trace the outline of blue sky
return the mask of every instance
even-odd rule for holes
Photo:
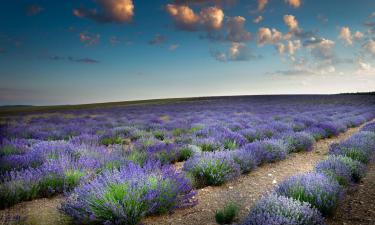
[[[93,0],[75,1],[19,0],[15,1],[3,1],[0,11],[0,104],[33,104],[40,105],[85,103],[157,98],[222,95],[328,93],[375,91],[375,1],[371,0],[175,0],[168,1],[154,0]]]

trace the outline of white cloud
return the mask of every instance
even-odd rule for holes
[[[290,55],[294,55],[297,50],[301,48],[301,44],[300,40],[296,40],[290,41],[289,39],[288,44],[288,52]]]
[[[362,61],[363,60],[358,60],[357,65],[357,71],[354,73],[357,75],[371,76],[375,76],[375,69],[370,63]]]
[[[365,43],[362,47],[365,51],[374,56],[375,56],[375,40],[371,39],[369,39],[367,43]]]
[[[339,35],[339,38],[343,40],[345,44],[345,45],[349,46],[347,45],[352,45],[353,43],[353,37],[349,28],[350,27],[342,27]]]
[[[277,45],[275,46],[279,54],[281,55],[285,53],[285,45],[282,43],[277,43],[279,44],[275,44]]]

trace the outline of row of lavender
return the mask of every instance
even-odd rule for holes
[[[286,224],[301,225],[318,225],[325,224],[323,216],[331,216],[337,207],[340,200],[344,196],[346,186],[352,183],[358,183],[365,174],[365,164],[367,164],[375,151],[375,121],[363,127],[360,132],[356,133],[348,139],[337,144],[330,145],[330,154],[327,158],[316,165],[314,172],[296,175],[284,181],[272,192],[263,198],[255,205],[247,218],[242,224],[251,225],[269,224],[276,225]]]
[[[241,172],[248,172],[261,163],[283,159],[287,153],[310,149],[315,139],[332,136],[344,131],[349,127],[356,126],[374,117],[375,111],[370,98],[364,98],[353,102],[348,99],[326,102],[318,97],[312,101],[307,99],[264,103],[245,99],[234,100],[222,99],[190,103],[183,103],[164,105],[74,111],[55,114],[29,115],[5,119],[6,127],[1,128],[0,171],[0,208],[8,207],[18,202],[65,192],[68,197],[62,208],[64,212],[83,223],[98,222],[136,224],[145,216],[170,211],[179,207],[195,204],[192,198],[194,194],[193,186],[210,185],[217,185],[235,177]],[[176,161],[187,160],[182,172],[176,172],[170,164]],[[189,178],[191,174],[193,178],[193,184]]]

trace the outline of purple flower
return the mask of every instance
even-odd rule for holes
[[[113,224],[138,224],[143,216],[159,213],[167,212],[179,207],[195,204],[191,200],[195,193],[192,190],[189,180],[185,178],[182,174],[177,172],[170,167],[161,167],[157,164],[149,162],[143,168],[135,164],[130,163],[118,170],[106,171],[99,175],[93,180],[78,187],[67,197],[66,201],[62,206],[63,211],[81,223],[89,223],[91,222]]]
[[[240,166],[233,160],[231,151],[219,151],[215,152],[203,152],[202,155],[191,158],[184,164],[183,170],[191,174],[194,178],[197,186],[215,185],[219,185],[236,177],[240,175]]]
[[[324,215],[331,215],[336,207],[338,206],[339,199],[340,199],[343,193],[342,187],[335,181],[322,174],[312,172],[293,176],[281,183],[279,187],[276,189],[276,193],[284,196],[293,198],[302,202],[307,202],[315,207]]]
[[[319,211],[311,206],[310,204],[305,202],[301,202],[292,198],[282,196],[278,196],[275,194],[271,194],[261,198],[252,209],[250,213],[246,219],[240,224],[245,225],[310,225],[324,225],[325,223],[323,218]]]

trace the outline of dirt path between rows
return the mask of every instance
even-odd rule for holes
[[[349,188],[347,194],[337,210],[333,218],[330,219],[326,222],[330,225],[375,225],[375,156],[372,161],[367,168],[367,172],[366,177],[362,180],[360,184]]]
[[[156,216],[146,218],[143,222],[146,225],[168,224],[173,225],[179,224],[184,225],[204,225],[216,225],[214,217],[215,211],[222,208],[224,204],[230,201],[234,201],[241,205],[237,221],[244,219],[253,205],[266,191],[270,190],[277,185],[277,183],[295,174],[310,171],[318,161],[322,159],[327,155],[329,145],[336,143],[349,137],[360,129],[363,125],[356,128],[352,128],[336,137],[318,141],[314,146],[313,151],[309,152],[291,154],[285,160],[275,163],[263,165],[250,173],[242,176],[235,180],[218,187],[207,187],[197,190],[196,198],[199,203],[194,207],[176,210],[173,214]],[[56,210],[63,200],[62,196],[49,199],[38,199],[33,201],[20,203],[10,208],[0,211],[0,224],[11,224],[17,221],[16,215],[21,216],[22,224],[30,224],[47,225],[51,224],[58,225],[65,225],[70,223],[70,219]]]

